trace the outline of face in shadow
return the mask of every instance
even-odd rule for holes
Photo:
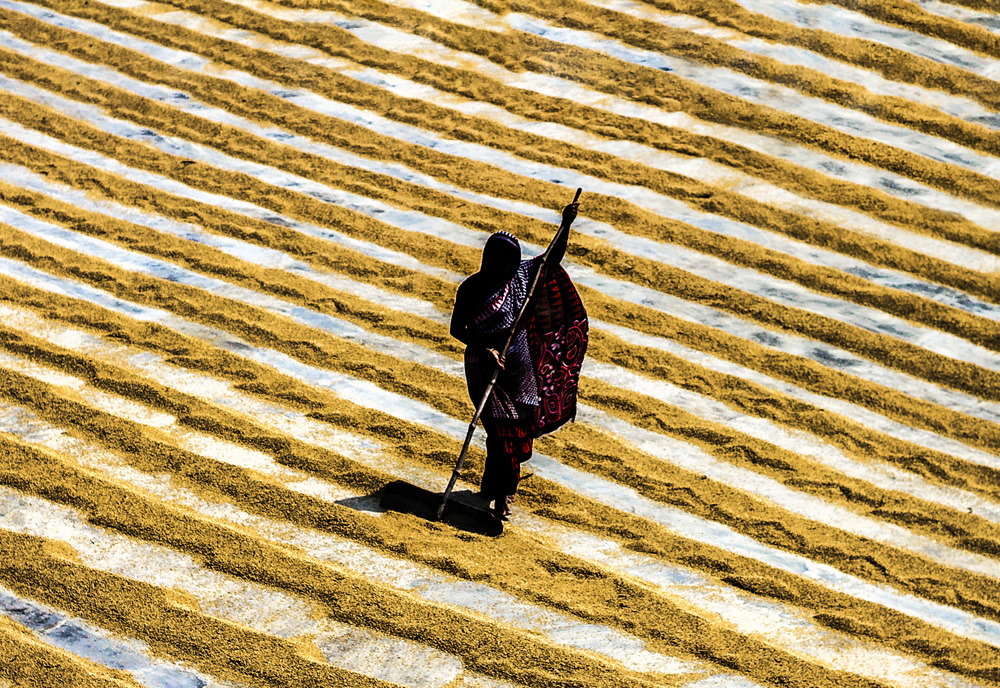
[[[512,278],[521,262],[521,253],[519,244],[516,238],[506,233],[495,233],[488,239],[483,251],[481,272],[487,275],[493,280],[506,280]]]

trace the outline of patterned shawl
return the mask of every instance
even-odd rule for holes
[[[539,408],[535,437],[555,431],[568,421],[575,419],[579,376],[589,337],[589,324],[584,306],[568,274],[559,264],[547,270],[546,281],[538,285],[532,321],[528,329],[528,338],[538,386]]]
[[[588,340],[588,320],[583,304],[569,276],[560,265],[549,267],[536,289],[533,305],[511,343],[505,364],[484,411],[488,417],[518,420],[535,416],[537,420],[533,435],[537,437],[555,430],[575,417],[579,375]],[[524,301],[532,278],[541,265],[541,257],[519,262],[511,278],[499,285],[474,313],[472,326],[479,336],[497,342],[505,339]],[[482,348],[470,346],[465,352],[466,373],[470,396],[475,404],[479,402],[493,373],[495,363]]]

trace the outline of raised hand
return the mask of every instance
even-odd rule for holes
[[[562,212],[562,225],[568,227],[577,218],[579,202],[573,202],[565,207]]]

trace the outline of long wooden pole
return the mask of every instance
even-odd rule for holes
[[[479,419],[500,374],[501,368],[497,365],[482,397],[476,408],[475,413],[469,426],[463,447],[444,494],[436,515],[440,519],[462,469]],[[549,257],[553,247],[563,232],[569,230],[571,222],[561,224],[543,255],[539,268],[533,278],[526,297],[500,355],[500,361],[504,359],[535,292],[542,275],[546,270]],[[582,188],[577,188],[573,203],[577,203],[582,192]]]

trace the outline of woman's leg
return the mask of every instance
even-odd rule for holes
[[[502,419],[485,418],[481,419],[487,434],[486,443],[487,455],[482,478],[480,491],[484,498],[490,501],[502,499],[510,492],[512,482],[517,480],[512,454],[508,450],[506,438],[507,433],[506,422]]]
[[[496,502],[494,509],[498,516],[506,516],[509,512],[509,503],[512,499],[520,480],[520,464],[531,458],[534,423],[532,419],[501,419],[483,418],[483,424],[487,432],[487,457],[480,491],[487,500]]]

